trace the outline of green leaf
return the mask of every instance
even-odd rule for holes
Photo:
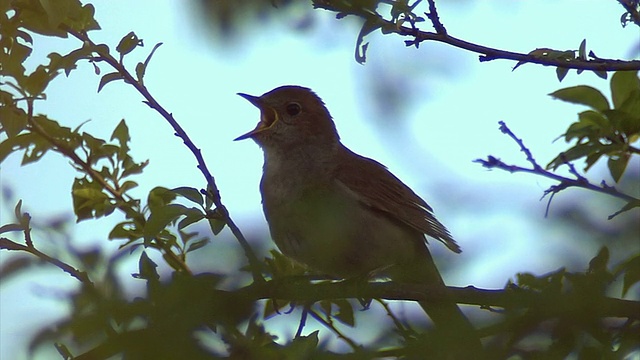
[[[606,71],[594,70],[592,71],[599,77],[605,80],[608,78],[608,73]]]
[[[58,27],[64,20],[68,15],[69,10],[72,5],[72,0],[39,0],[39,2],[45,11],[48,17],[48,22],[50,26],[54,27]]]
[[[48,85],[51,80],[58,74],[56,73],[48,73],[43,65],[39,65],[36,70],[27,77],[22,85],[27,92],[32,95],[35,96],[42,94],[44,90]]]
[[[122,119],[116,127],[113,132],[110,139],[111,140],[117,139],[121,147],[127,147],[128,142],[130,141],[129,130],[124,119]]]
[[[615,182],[617,183],[623,175],[628,163],[630,156],[628,153],[621,153],[618,155],[614,155],[609,157],[608,162],[608,167],[611,175]]]
[[[556,170],[560,166],[566,163],[589,155],[595,153],[602,153],[605,145],[597,144],[587,143],[585,144],[578,144],[567,150],[559,155],[547,165],[547,169],[551,169]]]
[[[608,248],[606,246],[602,246],[598,253],[595,257],[591,259],[589,263],[589,267],[588,271],[591,273],[598,272],[604,272],[608,271],[608,266],[610,255]]]
[[[338,306],[338,312],[333,316],[341,322],[352,327],[356,324],[355,323],[353,308],[350,302],[344,299],[340,299],[333,302]]]
[[[125,221],[115,225],[113,229],[109,232],[108,238],[109,240],[118,239],[127,239],[132,241],[139,239],[143,236],[142,232],[138,229],[135,222],[131,221]]]
[[[568,142],[576,138],[580,140],[586,137],[592,140],[596,140],[605,134],[611,134],[612,128],[609,124],[607,119],[600,113],[592,110],[588,110],[579,114],[579,121],[570,125],[565,134],[565,140]]]
[[[136,182],[128,180],[121,184],[120,188],[119,189],[121,193],[124,193],[131,189],[132,189],[138,186],[138,185]]]
[[[614,129],[616,134],[623,133],[629,138],[633,135],[640,132],[640,112],[635,114],[629,113],[625,111],[615,109],[613,110],[609,110],[602,112],[606,115]],[[615,138],[615,134],[611,134],[610,131],[608,138]]]
[[[284,348],[286,352],[285,358],[290,359],[309,359],[314,358],[314,354],[316,354],[316,350],[318,346],[319,340],[318,335],[320,330],[317,330],[306,336],[301,336],[294,338],[292,342],[288,346]]]
[[[623,272],[624,270],[623,285],[622,296],[626,296],[629,289],[634,285],[640,282],[640,254],[628,260],[622,267]]]
[[[77,222],[91,218],[97,218],[112,213],[115,207],[110,201],[109,197],[102,191],[102,187],[99,183],[95,182],[85,176],[84,178],[75,178],[72,188],[72,196],[74,211],[77,217]]]
[[[587,60],[586,53],[586,39],[583,39],[579,47],[578,54],[578,59],[585,61]]]
[[[156,270],[157,268],[157,264],[151,260],[148,256],[144,250],[141,254],[139,262],[139,274],[135,277],[142,279],[153,281],[157,281],[160,278]]]
[[[116,48],[116,52],[120,53],[121,57],[129,53],[138,46],[142,46],[142,40],[138,38],[136,34],[132,30],[122,38]]]
[[[550,94],[553,98],[572,103],[580,104],[588,106],[597,111],[609,109],[609,105],[607,100],[601,92],[590,86],[581,85],[579,86],[571,87],[558,90]]]
[[[145,60],[144,63],[138,63],[135,68],[136,72],[137,80],[142,84],[144,83],[143,80],[146,70],[151,59],[156,50],[163,44],[161,43],[157,43],[153,48],[150,53]]]
[[[0,106],[0,123],[8,138],[15,137],[26,128],[28,122],[27,115],[24,110],[17,107],[13,104]]]
[[[180,221],[178,225],[178,229],[182,229],[192,224],[201,220],[207,216],[200,210],[196,208],[190,208],[185,214],[185,218]]]
[[[563,80],[569,71],[571,69],[567,68],[561,67],[556,67],[556,74],[559,81],[560,83]]]
[[[171,204],[162,207],[156,208],[148,218],[143,231],[145,242],[149,241],[154,238],[171,223],[188,211],[189,209],[179,204]]]
[[[363,44],[365,36],[377,29],[380,28],[383,23],[376,17],[368,17],[364,24],[363,24],[356,41],[355,58],[358,63],[363,64],[366,62],[366,52],[368,47],[368,43]]]
[[[202,194],[196,189],[191,187],[180,187],[170,190],[181,196],[197,204],[202,205],[203,205],[204,201]]]
[[[176,198],[176,194],[172,191],[166,188],[162,187],[154,187],[149,193],[147,200],[147,205],[152,213],[157,209],[164,207],[170,203]]]
[[[196,250],[201,248],[209,243],[209,239],[203,238],[205,239],[203,239],[193,242],[190,243],[186,251],[186,253],[188,253]]]
[[[633,91],[640,91],[640,80],[637,75],[637,71],[616,71],[611,79],[610,84],[611,91],[614,108],[620,108],[625,101],[630,97]]]
[[[97,92],[100,92],[103,87],[107,84],[113,81],[118,80],[124,80],[124,79],[120,73],[116,72],[112,72],[112,73],[105,74],[100,80]]]
[[[139,83],[143,84],[143,80],[145,72],[145,65],[141,62],[140,62],[135,66],[136,77]]]
[[[220,233],[224,227],[225,226],[225,222],[223,220],[214,218],[208,218],[208,221],[211,229],[214,235],[216,235]]]

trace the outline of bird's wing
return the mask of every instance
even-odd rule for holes
[[[335,178],[339,185],[347,188],[351,194],[364,204],[408,225],[421,232],[442,242],[451,250],[457,253],[462,251],[444,225],[435,218],[432,208],[406,185],[396,177],[383,165],[371,159],[363,157],[352,152],[346,148],[342,149],[349,153],[341,158],[348,160],[342,161],[335,171]]]

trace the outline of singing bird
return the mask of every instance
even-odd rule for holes
[[[448,248],[458,254],[461,250],[445,226],[436,219],[430,206],[383,165],[376,161],[356,154],[342,144],[331,116],[323,101],[311,89],[289,85],[276,88],[258,97],[242,93],[238,93],[260,110],[260,121],[254,129],[235,140],[252,139],[262,148],[264,155],[263,175],[260,184],[264,214],[273,240],[282,253],[315,271],[344,279],[383,275],[401,283],[425,284],[440,288],[446,293],[445,284],[426,245],[426,235],[441,242]],[[483,349],[472,325],[452,300],[420,303],[451,348],[448,358],[461,359],[473,354],[478,355]]]

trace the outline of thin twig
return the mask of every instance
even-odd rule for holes
[[[242,247],[248,260],[254,281],[264,281],[260,271],[260,263],[248,242],[240,230],[231,218],[226,206],[223,205],[219,191],[214,178],[208,169],[200,150],[192,141],[185,131],[174,118],[172,114],[162,107],[150,93],[145,86],[136,80],[120,62],[108,53],[99,53],[100,59],[106,62],[123,76],[124,80],[135,88],[144,98],[147,105],[159,113],[170,125],[174,129],[176,136],[180,137],[196,158],[198,168],[204,176],[208,186],[208,191],[215,206],[227,225]],[[79,40],[95,47],[97,45],[84,33],[78,32],[72,29],[66,29],[68,32]]]
[[[544,192],[543,198],[551,193],[551,200],[553,195],[569,187],[578,187],[613,196],[624,200],[630,203],[635,203],[640,202],[640,200],[630,195],[618,191],[615,187],[606,185],[604,182],[600,186],[590,183],[584,176],[580,175],[572,164],[566,161],[564,162],[569,168],[570,173],[577,177],[574,179],[558,175],[541,167],[536,161],[530,151],[524,144],[522,140],[516,137],[503,121],[500,121],[500,130],[512,138],[519,146],[521,151],[526,154],[527,161],[531,163],[533,168],[526,168],[514,165],[509,165],[494,156],[488,156],[487,159],[478,159],[474,161],[489,169],[498,168],[512,173],[519,172],[531,173],[549,178],[559,182],[559,184],[552,186]],[[609,217],[609,219],[626,210],[622,210],[617,212]],[[549,204],[547,204],[547,212],[548,214]]]
[[[338,337],[346,342],[353,350],[357,351],[361,349],[361,348],[356,342],[349,338],[345,335],[338,329],[334,325],[332,321],[324,319],[320,314],[309,308],[308,313],[315,319],[327,328],[334,332]]]
[[[123,194],[108,183],[101,174],[97,171],[87,162],[83,160],[72,150],[68,148],[64,144],[53,137],[34,120],[32,116],[28,116],[27,120],[33,131],[44,138],[48,142],[53,145],[54,149],[65,156],[70,159],[95,181],[97,182],[116,199],[116,204],[122,204],[129,203],[130,199],[126,199]],[[189,273],[191,272],[184,260],[174,253],[168,245],[158,240],[155,244],[158,248],[162,249],[164,253],[178,264],[180,264],[181,270]],[[118,208],[123,211],[126,215],[139,221],[144,222],[145,220],[141,215],[125,206],[117,205]],[[33,98],[27,99],[29,114],[32,114],[33,104]]]
[[[429,8],[429,12],[425,14],[431,21],[436,31],[436,33],[447,36],[447,33],[446,29],[444,26],[441,22],[436,8],[435,1],[436,0],[428,0]]]
[[[40,259],[50,263],[67,273],[78,280],[82,283],[92,288],[95,286],[89,278],[86,272],[81,271],[66,263],[58,259],[52,257],[40,251],[32,246],[27,246],[16,243],[6,238],[0,238],[0,249],[3,249],[11,251],[23,251],[34,255]],[[31,231],[25,230],[25,236]]]

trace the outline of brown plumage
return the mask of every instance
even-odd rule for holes
[[[263,149],[265,162],[260,186],[264,212],[273,240],[284,254],[316,271],[343,278],[385,274],[399,282],[425,284],[441,287],[445,294],[444,284],[425,242],[425,234],[438,240],[458,254],[460,249],[444,225],[436,219],[430,206],[380,163],[354,153],[341,144],[332,119],[322,100],[309,89],[296,86],[282,86],[259,97],[239,93],[262,111],[257,128],[237,139],[251,138]],[[461,359],[473,354],[476,359],[483,349],[472,326],[452,300],[429,303],[420,303],[439,329],[449,358]]]

